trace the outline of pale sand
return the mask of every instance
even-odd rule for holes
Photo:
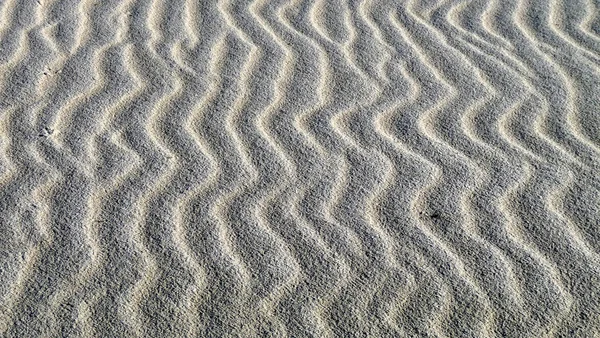
[[[600,2],[593,0],[315,0],[244,1],[150,0],[0,0],[0,337],[600,337]]]

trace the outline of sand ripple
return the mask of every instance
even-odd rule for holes
[[[140,1],[8,0],[0,2],[0,337],[307,337],[600,337],[600,63],[600,20],[598,3],[591,0],[412,0]]]

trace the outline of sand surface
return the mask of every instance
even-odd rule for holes
[[[258,0],[254,1],[146,0],[0,0],[0,337],[600,337],[600,3],[595,0]]]

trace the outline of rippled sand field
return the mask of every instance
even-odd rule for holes
[[[600,337],[600,3],[595,0],[242,0],[0,0],[0,337]]]

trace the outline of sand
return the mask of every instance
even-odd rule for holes
[[[303,0],[209,1],[187,0],[1,0],[0,13],[0,337],[600,337],[600,4],[593,0]]]

